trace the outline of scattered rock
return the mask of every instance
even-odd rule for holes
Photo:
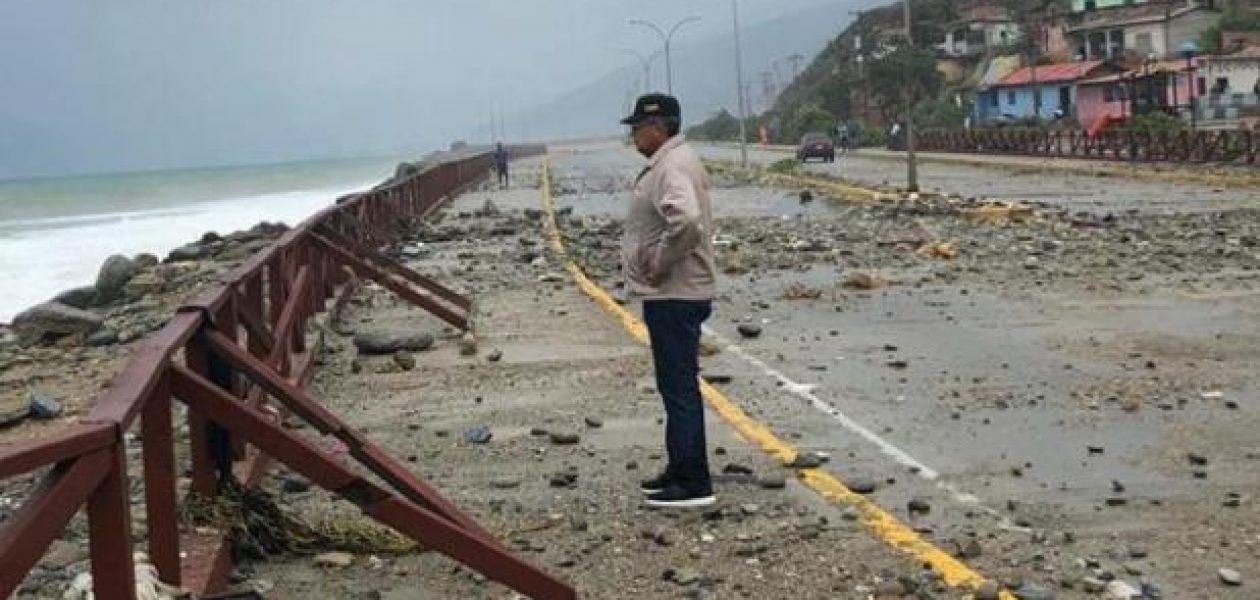
[[[432,334],[425,332],[413,332],[371,331],[357,334],[354,339],[355,345],[360,353],[367,354],[389,354],[402,350],[417,352],[426,350],[432,346],[435,340]]]
[[[1223,584],[1230,586],[1241,586],[1243,582],[1241,574],[1237,571],[1229,568],[1220,568],[1217,572],[1219,578]]]
[[[853,272],[845,280],[844,286],[848,288],[860,290],[873,290],[885,285],[883,281],[871,274],[864,272]]]
[[[584,420],[586,425],[591,428],[602,428],[604,424],[603,420],[601,418],[593,416],[587,416]]]
[[[920,498],[912,498],[907,504],[907,509],[909,513],[913,515],[918,514],[922,515],[930,513],[931,509],[931,505],[927,500]]]
[[[579,443],[580,439],[580,435],[575,433],[567,432],[550,432],[548,435],[551,443],[557,445],[571,445]]]
[[[460,339],[458,343],[459,353],[462,356],[474,356],[477,354],[478,348],[476,340],[472,333],[465,333]]]
[[[466,429],[463,433],[463,439],[470,444],[485,444],[491,441],[492,437],[492,432],[488,426],[476,426]]]
[[[499,489],[513,489],[519,487],[521,482],[519,479],[512,477],[500,477],[492,480],[491,483],[492,487]]]
[[[821,456],[813,452],[806,452],[804,453],[798,453],[786,466],[790,468],[800,469],[817,468],[827,461]]]
[[[347,568],[353,563],[354,559],[353,555],[343,552],[329,552],[317,555],[312,560],[316,566],[327,568]]]
[[[758,325],[750,323],[742,323],[737,326],[738,333],[745,339],[754,339],[760,336],[762,332],[762,328]]]
[[[37,390],[31,392],[29,400],[29,408],[30,416],[34,418],[43,420],[55,418],[60,415],[62,411],[62,407],[56,400],[46,393]]]
[[[499,362],[503,357],[503,351],[499,349],[495,349],[487,355],[487,362]]]
[[[765,476],[758,479],[758,485],[764,489],[784,489],[786,486],[786,479],[781,476]]]
[[[985,581],[975,589],[974,600],[999,600],[1002,589],[998,583],[991,581]]]
[[[553,474],[549,477],[549,485],[554,488],[574,488],[578,479],[578,474],[571,471],[566,471]]]
[[[1104,597],[1108,600],[1131,600],[1142,597],[1142,592],[1125,581],[1119,580],[1113,580],[1106,585]]]
[[[878,484],[874,479],[866,478],[854,478],[843,481],[847,487],[855,493],[865,495],[873,493],[877,489]]]

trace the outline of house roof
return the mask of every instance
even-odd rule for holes
[[[1109,83],[1135,77],[1152,76],[1162,73],[1183,72],[1188,71],[1184,61],[1168,60],[1170,61],[1157,61],[1144,68],[1128,70],[1121,72],[1107,74],[1080,80],[1078,85],[1095,85]]]
[[[1094,60],[1036,66],[1036,80],[1038,84],[1072,81],[1084,78],[1104,63],[1100,60]],[[1033,67],[1023,67],[1009,74],[995,84],[997,86],[1018,86],[1031,84],[1033,80]]]

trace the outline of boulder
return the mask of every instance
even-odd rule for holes
[[[168,255],[165,262],[171,263],[176,262],[185,262],[199,260],[211,254],[208,249],[198,244],[189,244],[177,248],[171,251]]]
[[[136,264],[130,259],[124,256],[115,254],[107,258],[99,270],[95,285],[96,293],[96,303],[101,304],[112,302],[122,297],[124,287],[138,271]]]
[[[421,332],[370,331],[357,334],[353,340],[359,352],[363,354],[393,354],[400,350],[416,352],[426,350],[432,346],[435,340],[431,333]]]
[[[95,286],[83,286],[66,290],[58,294],[53,301],[75,308],[82,309],[88,309],[95,305],[97,292]]]
[[[138,269],[142,269],[158,265],[160,261],[157,256],[150,253],[142,253],[136,255],[132,260]]]
[[[48,302],[28,309],[15,317],[12,326],[19,342],[24,345],[53,340],[70,335],[86,337],[103,327],[103,319],[98,315],[57,302]]]

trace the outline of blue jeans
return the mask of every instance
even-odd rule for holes
[[[669,460],[665,474],[692,493],[711,494],[711,484],[707,456],[704,410],[698,382],[699,368],[698,359],[701,325],[711,314],[711,301],[665,300],[650,300],[643,303],[644,320],[649,334],[654,363],[657,388],[661,395],[666,413],[666,448]]]

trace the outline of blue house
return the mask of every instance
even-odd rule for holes
[[[990,86],[981,89],[977,94],[973,110],[974,121],[981,124],[1032,118],[1051,120],[1060,117],[1075,117],[1076,97],[1076,83],[1081,80],[1110,72],[1115,69],[1103,61],[1082,61],[1020,68]]]

